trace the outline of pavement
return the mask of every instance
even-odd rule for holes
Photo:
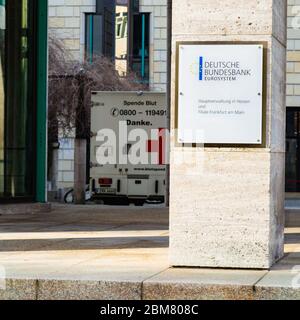
[[[255,270],[236,270],[181,268],[170,268],[168,262],[168,249],[169,243],[168,232],[169,218],[168,209],[161,207],[122,207],[54,205],[52,212],[29,214],[0,215],[0,299],[51,300],[51,299],[66,300],[88,299],[92,300],[117,299],[145,300],[150,299],[237,299],[300,299],[300,210],[295,208],[287,208],[285,257],[269,271]]]

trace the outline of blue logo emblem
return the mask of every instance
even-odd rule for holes
[[[204,60],[202,56],[200,56],[199,61],[199,80],[202,81],[203,79],[203,60]]]

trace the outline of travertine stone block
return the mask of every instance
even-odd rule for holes
[[[199,157],[195,166],[171,163],[171,206],[170,265],[177,266],[268,269],[277,260],[283,256],[284,196],[285,150],[285,98],[286,32],[286,1],[265,0],[261,1],[251,0],[244,1],[230,0],[221,1],[189,0],[185,1],[173,0],[173,27],[172,86],[172,106],[171,110],[172,128],[175,129],[175,79],[176,45],[177,41],[264,41],[267,45],[266,90],[266,144],[265,148],[217,148],[191,149],[189,157]],[[184,151],[175,144],[174,137],[171,143],[171,158],[174,159]]]

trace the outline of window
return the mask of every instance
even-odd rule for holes
[[[132,44],[131,43],[132,51],[132,55],[131,68],[139,77],[144,84],[149,84],[149,62],[150,40],[150,15],[147,13],[141,13],[133,15],[133,24],[132,31],[133,29]]]
[[[95,56],[104,54],[103,45],[103,17],[102,15],[94,14],[86,14],[86,30],[85,43],[86,45],[85,49],[86,55],[86,59],[87,59],[91,62],[93,61],[93,57]]]
[[[24,198],[33,199],[35,192],[35,174],[33,174],[35,166],[35,112],[34,108],[35,104],[33,100],[34,94],[34,65],[33,61],[34,57],[33,25],[35,2],[34,0],[12,0],[8,1],[0,0],[0,57],[1,61],[0,66],[0,201],[6,201],[10,199]]]
[[[87,13],[85,20],[85,50],[86,58],[92,62],[94,56],[99,56],[103,55],[113,60],[115,53],[115,6],[114,1],[108,0],[110,1],[97,1],[97,13]]]
[[[286,192],[300,192],[300,108],[287,108],[287,124],[286,147]]]
[[[139,1],[118,0],[113,1],[97,0],[97,6],[96,13],[86,13],[85,38],[85,45],[86,59],[92,62],[94,56],[103,55],[115,62],[115,67],[121,76],[125,76],[129,70],[133,71],[143,84],[149,84],[150,61],[149,57],[150,53],[150,13],[139,13]]]

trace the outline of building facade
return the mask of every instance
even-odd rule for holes
[[[287,124],[286,169],[286,191],[289,193],[300,193],[300,113],[300,1],[294,0],[288,0],[288,23],[287,38],[288,36],[287,45],[287,98],[286,102],[287,108]]]
[[[49,0],[49,33],[62,40],[75,60],[92,59],[93,55],[103,55],[115,61],[115,65],[121,76],[129,70],[133,70],[152,91],[167,92],[167,0],[115,0],[82,0],[78,1],[56,0]],[[73,187],[74,181],[74,138],[69,138],[60,139],[60,148],[58,154],[58,172],[57,185],[58,189]]]
[[[0,0],[0,7],[0,131],[0,202],[45,202],[46,154],[46,119],[47,49],[47,3],[35,0],[16,0],[10,1]]]
[[[127,60],[132,62],[130,68],[137,71],[140,69],[139,60],[142,54],[142,46],[145,46],[145,68],[145,72],[149,74],[149,85],[151,90],[166,92],[167,54],[167,0],[148,0],[132,1],[130,6],[127,0],[108,1],[109,7],[106,0],[85,0],[76,1],[58,0],[49,0],[49,31],[64,41],[65,45],[70,51],[75,59],[80,60],[88,56],[92,46],[95,54],[102,54],[112,56],[118,60],[122,59],[122,56],[129,54]],[[116,30],[112,31],[111,25],[109,30],[101,31],[101,16],[105,15],[114,16]],[[132,25],[134,30],[128,30],[128,15],[134,15]],[[133,33],[131,43],[128,45],[134,47],[127,50],[128,40],[127,42],[128,32]],[[115,32],[116,39],[115,43],[107,44],[115,40],[108,40],[110,37],[106,34]],[[113,24],[112,20],[106,18],[106,24]],[[116,5],[116,12],[113,11],[115,7],[111,8],[112,3]],[[144,45],[141,40],[143,31],[144,33]],[[94,28],[94,33],[90,31]],[[126,52],[130,49],[130,53]]]
[[[167,72],[167,0],[149,0],[131,1],[132,5],[128,7],[128,0],[110,1],[84,0],[73,2],[62,0],[49,0],[49,18],[50,32],[62,39],[74,58],[78,60],[86,58],[94,53],[105,54],[109,53],[115,59],[117,67],[121,74],[129,68],[146,75],[151,90],[160,91],[166,91]],[[287,83],[287,97],[286,102],[287,108],[286,191],[291,194],[300,193],[300,2],[296,0],[288,0]],[[73,139],[62,139],[61,141],[58,181],[59,187],[72,187],[74,179],[74,144]],[[105,40],[103,34],[92,33],[91,30],[101,30],[101,18],[105,12],[110,12],[109,18],[115,20],[115,42]],[[148,30],[144,36],[149,39],[149,43],[145,43],[144,54],[144,65],[141,67],[141,47],[131,48],[135,46],[127,38],[131,36],[138,45],[142,42],[141,30],[146,30],[148,24]],[[139,31],[134,36],[129,24],[130,16],[129,8],[135,13],[135,29]],[[116,10],[112,13],[111,4],[116,4]],[[106,25],[110,25],[110,20],[106,18]]]

